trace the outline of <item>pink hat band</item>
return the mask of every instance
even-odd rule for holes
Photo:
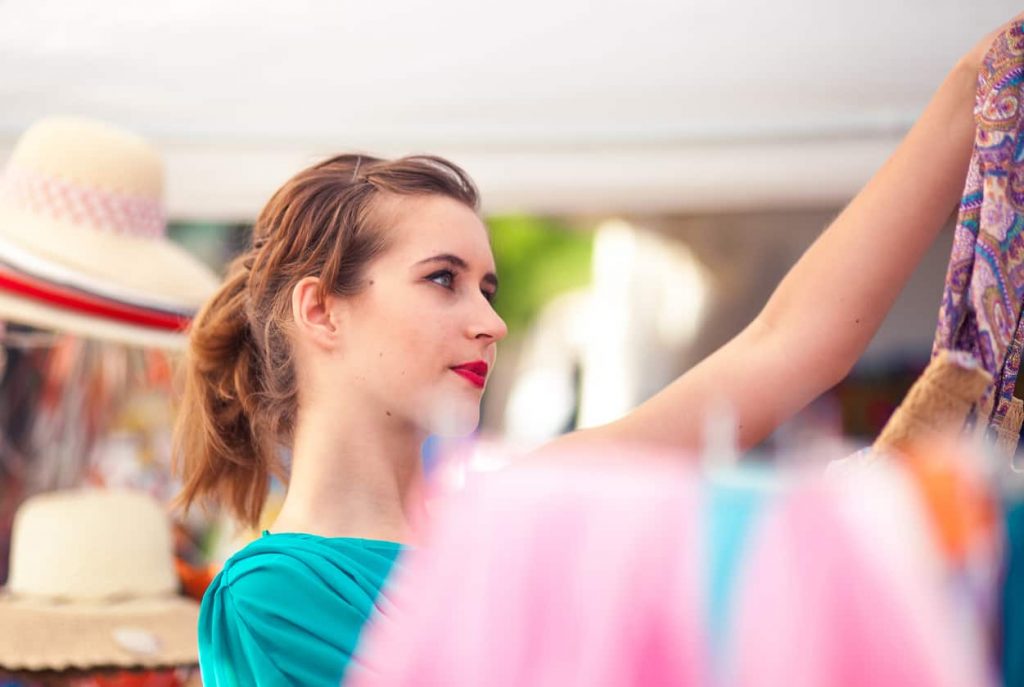
[[[44,214],[54,220],[79,225],[86,225],[96,230],[120,235],[151,239],[165,236],[166,217],[159,199],[123,194],[83,185],[52,175],[45,174],[11,164],[0,176],[0,199],[23,210],[36,214]]]

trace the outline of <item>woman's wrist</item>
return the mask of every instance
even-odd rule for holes
[[[970,54],[960,59],[949,73],[934,98],[943,104],[935,103],[946,115],[940,115],[940,119],[946,121],[944,127],[949,138],[947,143],[958,149],[962,147],[967,151],[973,147],[976,128],[974,109],[978,83],[979,64]]]

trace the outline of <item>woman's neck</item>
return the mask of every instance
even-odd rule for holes
[[[391,416],[375,417],[367,410],[339,413],[337,408],[300,412],[295,430],[288,492],[281,510],[270,531],[275,532],[303,532],[329,537],[356,537],[403,542],[410,541],[412,527],[422,516],[422,466],[420,453],[425,434],[414,427],[397,422]]]

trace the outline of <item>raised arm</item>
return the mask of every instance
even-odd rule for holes
[[[788,272],[756,319],[731,341],[625,417],[607,425],[578,432],[555,442],[562,445],[584,440],[656,443],[690,449],[698,447],[706,409],[719,399],[729,402],[738,414],[740,442],[744,449],[756,444],[813,399],[840,381],[863,353],[902,288],[959,201],[972,149],[975,127],[973,111],[978,69],[995,33],[989,35],[954,67],[892,156]]]

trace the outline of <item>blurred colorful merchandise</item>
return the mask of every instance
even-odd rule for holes
[[[220,282],[213,270],[167,237],[163,164],[160,154],[141,137],[100,121],[54,116],[36,122],[21,135],[0,173],[0,324],[3,368],[0,397],[0,582],[6,578],[8,538],[14,508],[32,494],[86,484],[140,488],[166,502],[176,489],[169,476],[170,384],[172,364],[167,352],[184,349],[187,322]]]
[[[627,448],[593,447],[587,452],[477,476],[439,510],[427,541],[407,554],[389,592],[389,612],[371,622],[354,686],[385,687],[415,683],[457,685],[596,685],[851,686],[985,687],[995,684],[993,622],[1002,537],[993,494],[977,468],[983,462],[972,450],[958,447],[925,448],[905,461],[871,461],[860,468],[822,477],[819,470],[744,465],[702,473],[685,467],[682,458]]]
[[[0,687],[202,687],[197,669],[169,669],[165,670],[120,670],[89,672],[77,671],[6,674],[0,673]]]
[[[14,508],[31,494],[83,485],[139,489],[168,504],[178,488],[170,473],[172,400],[171,358],[166,352],[91,341],[72,336],[35,333],[34,348],[6,348],[8,362],[0,382],[0,473],[4,494],[4,512],[0,513],[0,580],[5,579],[7,540]],[[209,552],[202,549],[212,523],[209,518],[198,515],[183,523],[191,549],[179,552],[193,566],[207,561]],[[8,327],[8,333],[27,334],[27,330]]]
[[[921,360],[895,359],[886,364],[864,369],[857,368],[828,394],[838,399],[842,415],[842,432],[846,436],[870,440],[877,437],[914,382],[925,368],[928,356],[922,356]]]
[[[1007,490],[1005,497],[1007,540],[1008,546],[1000,606],[1000,625],[1001,633],[999,651],[1005,687],[1016,687],[1024,683],[1024,489],[1019,477],[1015,489]]]

